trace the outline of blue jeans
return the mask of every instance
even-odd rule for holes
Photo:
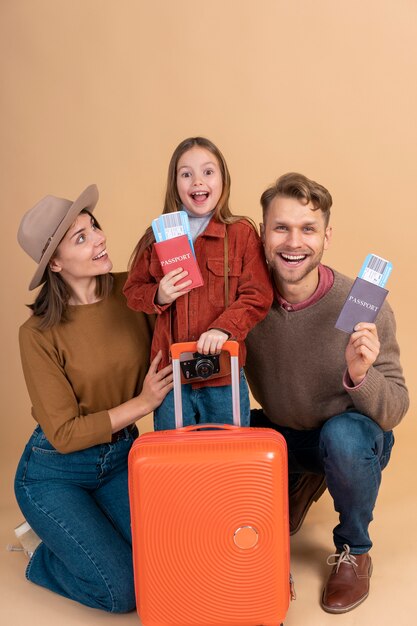
[[[369,525],[373,518],[373,512],[381,481],[381,473],[389,461],[394,440],[393,431],[385,432],[370,418],[357,412],[348,412],[337,415],[327,420],[321,428],[309,430],[296,430],[275,425],[264,415],[262,410],[256,409],[251,412],[251,425],[275,428],[285,437],[288,449],[289,483],[290,490],[296,486],[301,474],[306,473],[325,474],[328,489],[334,501],[335,510],[339,513],[339,524],[334,528],[333,535],[336,548],[342,550],[344,544],[349,545],[353,554],[360,554],[368,552],[372,546],[368,530]]]
[[[38,425],[28,442],[18,466],[15,481],[15,492],[17,501],[26,520],[42,540],[29,562],[26,572],[27,579],[50,590],[88,606],[116,613],[128,612],[135,608],[127,469],[127,456],[138,430],[131,432],[125,429],[125,436],[114,443],[104,444],[64,455],[54,449]]]
[[[191,384],[182,384],[183,426],[211,423],[233,424],[232,399],[231,385],[215,387],[210,386],[193,389]],[[160,430],[175,429],[174,394],[172,390],[167,395],[162,403],[154,412],[154,430]],[[250,418],[250,406],[248,386],[243,369],[241,369],[239,383],[241,426],[249,426]]]

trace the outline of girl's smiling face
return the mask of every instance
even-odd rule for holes
[[[215,209],[221,196],[223,188],[223,183],[218,160],[209,150],[199,146],[195,146],[182,155],[178,161],[177,170],[177,188],[179,196],[183,205],[192,215],[199,216],[207,215]]]

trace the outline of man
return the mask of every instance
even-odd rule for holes
[[[329,246],[332,232],[329,221],[332,197],[324,187],[299,174],[291,173],[283,176],[262,194],[263,221],[261,232],[265,254],[275,288],[275,299],[268,316],[251,331],[246,341],[248,352],[246,373],[253,395],[263,409],[252,410],[251,425],[272,427],[281,432],[287,441],[289,461],[290,533],[298,531],[312,502],[318,499],[327,486],[340,518],[332,534],[337,552],[327,560],[333,567],[323,592],[321,603],[323,610],[333,613],[343,613],[356,607],[368,597],[372,565],[369,551],[372,545],[368,531],[381,480],[381,471],[388,463],[394,439],[392,431],[407,411],[409,400],[400,363],[393,312],[387,302],[382,306],[375,324],[358,323],[351,336],[335,328],[335,323],[352,285],[352,280],[321,264],[322,254]]]

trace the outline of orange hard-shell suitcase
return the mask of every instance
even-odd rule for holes
[[[290,597],[288,498],[287,491],[287,452],[284,438],[273,429],[243,428],[238,426],[205,424],[167,431],[152,432],[141,435],[133,444],[129,457],[129,485],[137,609],[143,626],[279,626],[285,618]],[[196,344],[192,342],[172,345],[176,425],[181,426],[182,418],[179,357],[182,352],[196,350]],[[238,343],[229,341],[222,347],[231,353],[232,389],[235,424],[240,423],[239,390]]]

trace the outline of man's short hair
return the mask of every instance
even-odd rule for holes
[[[330,217],[330,209],[332,205],[332,196],[325,187],[301,174],[292,172],[283,175],[277,179],[275,183],[263,192],[260,200],[263,212],[263,221],[265,222],[270,204],[277,197],[295,198],[304,204],[312,203],[315,211],[319,209],[322,211],[326,227],[327,227]]]

